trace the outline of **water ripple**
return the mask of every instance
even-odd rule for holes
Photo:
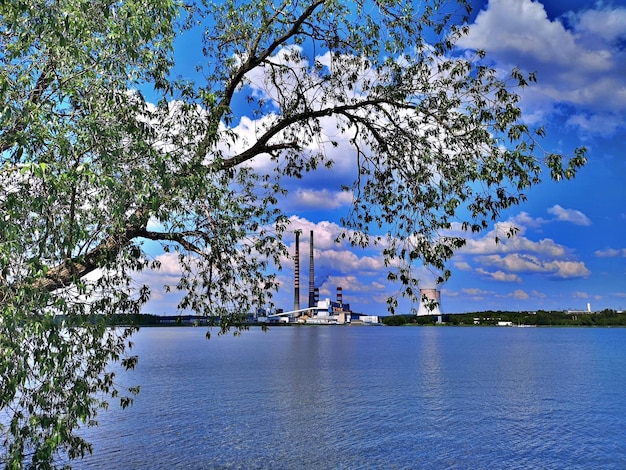
[[[143,388],[132,409],[106,412],[98,428],[84,431],[95,443],[95,454],[74,466],[78,468],[227,469],[411,469],[415,468],[478,469],[551,469],[626,468],[626,393],[626,329],[382,328],[277,328],[266,335],[254,330],[238,338],[221,338],[205,342],[203,329],[142,330],[136,340],[141,366],[127,379]]]

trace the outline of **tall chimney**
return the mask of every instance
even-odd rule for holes
[[[294,290],[294,310],[296,311],[300,309],[300,274],[299,259],[300,255],[299,250],[299,238],[301,231],[296,229],[295,234],[295,267]]]
[[[313,229],[310,232],[310,258],[309,281],[309,308],[316,306],[315,296],[314,291],[315,291],[314,268],[314,250]]]
[[[341,306],[343,302],[342,301],[342,287],[337,286],[337,303]]]

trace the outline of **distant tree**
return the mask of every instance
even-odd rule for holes
[[[435,317],[428,315],[421,315],[423,316],[419,316],[413,317],[412,322],[413,323],[420,325],[434,324],[435,320]]]
[[[538,310],[535,316],[536,321],[535,322],[536,325],[553,325],[554,321],[551,314],[548,312],[542,310]]]
[[[409,323],[416,318],[412,315],[393,315],[391,316],[385,316],[381,317],[381,322],[388,326],[400,326]]]
[[[346,240],[362,247],[382,240],[390,279],[399,281],[403,295],[420,302],[411,265],[421,261],[449,275],[444,264],[465,241],[441,234],[456,220],[473,233],[484,229],[504,209],[518,203],[547,167],[553,179],[570,178],[584,162],[584,149],[574,150],[572,158],[545,152],[534,142],[544,131],[530,129],[523,123],[515,89],[535,79],[516,70],[505,80],[483,62],[482,51],[469,58],[455,53],[455,41],[466,32],[470,2],[434,0],[421,2],[313,0],[305,2],[228,1],[212,2],[73,0],[23,0],[0,3],[0,405],[6,467],[48,467],[60,451],[73,460],[92,448],[74,432],[80,424],[93,425],[99,409],[120,392],[107,365],[124,357],[133,328],[107,330],[105,321],[87,325],[81,318],[90,314],[134,314],[149,299],[149,287],[132,285],[133,273],[159,264],[148,259],[141,246],[145,239],[160,242],[164,249],[178,253],[183,272],[175,287],[184,293],[180,308],[219,317],[227,330],[231,313],[250,311],[267,301],[278,282],[267,270],[287,255],[282,239],[288,220],[278,204],[285,178],[332,165],[327,150],[337,144],[332,135],[348,135],[353,148],[343,156],[355,164],[355,179],[344,187],[354,195],[352,208],[344,220]],[[175,78],[173,46],[176,35],[200,29],[198,82]],[[235,102],[247,103],[248,115],[257,119],[254,131],[245,138],[234,133]],[[257,157],[269,158],[273,169],[262,173],[250,164]],[[393,313],[398,300],[392,296],[388,305]],[[130,356],[123,363],[131,367],[136,359]]]

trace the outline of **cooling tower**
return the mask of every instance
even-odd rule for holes
[[[420,316],[430,315],[434,315],[438,316],[442,314],[441,308],[440,291],[436,289],[429,288],[425,289],[420,289],[420,304],[417,315]]]

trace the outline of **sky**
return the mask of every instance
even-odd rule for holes
[[[582,144],[588,148],[588,162],[574,179],[556,183],[547,180],[527,192],[528,200],[508,210],[486,231],[468,237],[467,245],[456,254],[448,264],[453,274],[449,281],[436,287],[441,290],[441,309],[445,314],[492,310],[534,311],[539,310],[579,310],[626,309],[626,58],[626,1],[550,0],[476,0],[468,35],[459,42],[461,48],[485,50],[492,65],[504,72],[518,66],[524,72],[536,72],[538,82],[521,92],[521,106],[528,125],[544,125],[548,136],[542,141],[542,147],[566,154]],[[281,203],[291,221],[291,228],[304,231],[300,239],[301,305],[307,303],[309,263],[309,231],[314,230],[316,284],[322,297],[334,298],[337,285],[343,288],[343,299],[356,311],[372,315],[387,315],[385,300],[396,293],[399,286],[388,282],[381,254],[377,249],[356,249],[333,243],[341,229],[339,220],[348,212],[352,197],[339,189],[353,169],[350,159],[340,159],[331,171],[318,171],[291,185],[288,197]],[[179,269],[174,255],[153,252],[162,263],[162,271],[141,273],[136,281],[150,284],[154,295],[143,311],[156,314],[175,314],[177,295],[164,293],[163,285],[171,283]],[[278,275],[281,286],[273,302],[288,311],[293,305],[293,260],[286,260]],[[417,266],[422,288],[434,288],[435,273]],[[234,129],[244,135],[254,128],[254,122],[244,116]],[[520,230],[511,240],[501,236],[511,224]],[[408,304],[401,301],[398,313],[408,312]],[[293,254],[293,235],[287,234],[287,241]],[[498,234],[502,243],[494,243]]]

